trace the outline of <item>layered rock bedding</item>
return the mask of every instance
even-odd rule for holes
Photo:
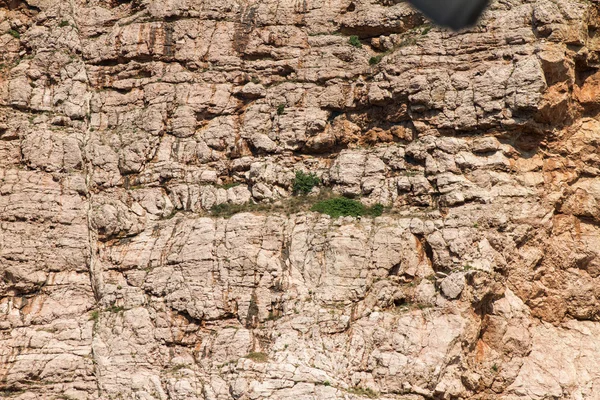
[[[497,399],[501,400],[600,399],[600,4],[582,0],[495,0],[478,26],[459,33],[438,29],[402,0],[0,0],[0,398],[9,399],[257,400],[262,399]],[[312,210],[318,201],[344,196],[384,211],[372,215],[332,217]],[[307,195],[294,190],[299,171],[319,181]]]

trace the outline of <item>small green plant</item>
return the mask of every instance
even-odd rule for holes
[[[369,64],[372,65],[376,65],[380,63],[384,56],[385,55],[376,55],[378,56],[371,57],[369,60]]]
[[[361,48],[362,47],[362,43],[360,41],[358,36],[354,35],[349,37],[349,44],[357,48]]]
[[[267,362],[268,361],[268,357],[267,354],[260,352],[251,352],[245,356],[245,358],[250,359],[256,362],[263,363]]]
[[[321,181],[315,174],[311,173],[306,174],[302,171],[297,171],[292,185],[293,187],[293,195],[306,194],[310,193],[313,188],[320,185]]]
[[[497,364],[493,364],[492,368],[491,368],[494,373],[497,373],[498,372],[498,368]]]
[[[426,25],[422,31],[421,34],[423,35],[427,35],[432,28],[432,25]]]
[[[378,203],[379,204],[376,204],[369,209],[368,210],[368,215],[375,217],[383,215],[384,207],[383,205]]]
[[[366,397],[373,399],[379,397],[379,393],[369,388],[364,388],[356,386],[352,388],[348,389],[348,392],[359,396]]]
[[[90,320],[94,321],[95,322],[99,320],[99,318],[100,314],[98,310],[95,310],[91,312],[90,316]]]
[[[68,21],[66,20],[62,20],[59,24],[58,26],[62,28],[63,27],[69,26],[70,25]]]
[[[314,211],[329,215],[333,218],[337,218],[343,216],[351,216],[356,217],[364,215],[376,217],[382,215],[383,211],[383,205],[379,204],[368,208],[358,201],[344,197],[338,197],[318,202],[311,207],[311,211]]]
[[[478,223],[474,223],[473,226],[474,228],[478,228]]]
[[[17,31],[13,29],[11,29],[6,32],[15,38],[18,39],[20,39],[20,33]]]
[[[108,311],[112,313],[119,313],[123,311],[124,311],[124,307],[120,306],[114,306],[114,305],[107,308],[106,311]]]
[[[285,109],[285,105],[283,104],[279,104],[277,108],[277,113],[278,115],[282,115],[284,113]]]
[[[321,383],[323,384],[321,385],[326,386],[331,386],[331,382],[327,380]]]

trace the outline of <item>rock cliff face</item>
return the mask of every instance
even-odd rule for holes
[[[4,399],[255,399],[600,399],[600,5],[584,0],[496,0],[478,27],[458,34],[436,29],[400,0],[0,0],[0,397]],[[330,191],[388,207],[382,217],[334,218],[308,211],[291,193],[295,171],[312,172],[322,178],[321,192]],[[227,219],[214,214],[214,205],[243,211]]]

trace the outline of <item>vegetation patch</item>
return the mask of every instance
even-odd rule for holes
[[[283,104],[279,104],[277,108],[277,113],[278,115],[282,115],[284,113],[285,109],[285,105]]]
[[[379,397],[379,393],[369,388],[363,388],[358,386],[348,389],[349,393],[364,397],[371,398],[371,399]]]
[[[313,188],[320,185],[321,181],[315,174],[311,173],[306,174],[302,171],[297,171],[292,185],[293,187],[293,195],[303,194],[307,194],[311,192]]]
[[[215,185],[219,188],[222,188],[227,190],[228,189],[239,186],[242,184],[239,182],[230,182],[220,185]]]
[[[224,203],[213,206],[210,210],[208,214],[213,217],[218,217],[229,218],[236,214],[246,212],[271,214],[276,213],[282,213],[286,215],[292,215],[300,212],[313,211],[319,212],[330,215],[335,218],[341,216],[369,216],[374,217],[382,215],[384,208],[382,204],[377,204],[371,207],[365,207],[361,202],[343,197],[334,197],[331,191],[327,189],[322,189],[318,195],[312,196],[300,195],[281,200],[275,203],[255,203],[251,201],[243,204]]]
[[[349,44],[357,48],[361,48],[362,47],[362,43],[360,41],[358,36],[354,35],[349,37]]]
[[[245,358],[250,359],[256,362],[263,363],[267,362],[268,360],[268,355],[262,352],[252,352],[245,356]]]
[[[98,321],[100,315],[98,310],[95,310],[91,312],[90,316],[90,320],[94,321],[94,322]]]
[[[68,21],[66,20],[62,20],[59,24],[58,26],[61,27],[65,27],[70,25]]]
[[[17,31],[13,29],[11,29],[6,32],[15,38],[18,39],[20,39],[20,33]]]
[[[377,204],[371,207],[367,207],[358,201],[344,197],[337,197],[334,198],[318,202],[311,207],[311,211],[314,211],[329,215],[333,218],[336,218],[344,216],[349,216],[356,217],[365,215],[374,217],[382,215],[383,211],[383,205]]]
[[[370,58],[369,60],[369,64],[372,65],[376,65],[380,63],[384,56],[384,54],[381,54]]]
[[[276,203],[255,203],[251,201],[243,204],[224,203],[213,206],[210,211],[210,216],[229,218],[238,213],[246,212],[267,213],[271,213],[280,212],[289,215],[303,211],[308,211],[313,204],[317,201],[325,199],[331,196],[330,192],[326,191],[322,191],[318,196],[297,196],[282,200]]]
[[[114,305],[107,308],[106,311],[113,313],[119,313],[124,311],[124,307],[120,306],[114,306]]]

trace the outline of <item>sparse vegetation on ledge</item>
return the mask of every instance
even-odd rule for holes
[[[264,353],[260,352],[251,352],[245,356],[245,358],[250,359],[256,362],[263,363],[267,362],[268,360],[268,355]]]
[[[306,174],[302,171],[297,171],[292,186],[294,195],[303,194],[307,194],[311,192],[313,188],[320,185],[321,181],[315,174],[311,173]]]
[[[380,204],[377,204],[371,207],[367,207],[358,201],[344,197],[338,197],[321,201],[311,207],[311,211],[314,211],[326,214],[334,218],[345,216],[350,216],[357,217],[365,215],[375,217],[382,215],[384,207]]]
[[[266,213],[272,214],[279,213],[289,215],[300,212],[314,211],[329,215],[334,218],[345,216],[352,216],[356,217],[360,216],[375,217],[382,215],[384,208],[382,204],[377,204],[371,207],[367,207],[358,201],[344,197],[336,196],[329,190],[321,189],[320,193],[316,195],[303,195],[295,196],[272,203],[258,203],[250,202],[242,204],[223,203],[213,206],[209,211],[210,216],[229,218],[236,214],[245,212]]]
[[[373,399],[379,397],[379,393],[378,393],[373,390],[369,388],[365,388],[356,386],[358,387],[354,387],[347,390],[349,393],[354,394],[358,396],[365,397]]]

